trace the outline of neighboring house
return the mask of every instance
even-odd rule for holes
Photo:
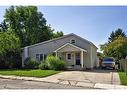
[[[28,46],[23,48],[22,57],[22,66],[24,66],[24,60],[28,57],[36,58],[38,60],[44,60],[48,54],[52,54],[59,57],[65,61],[67,62],[68,67],[86,68],[91,68],[91,69],[95,67],[96,66],[97,52],[97,47],[91,42],[76,35],[72,33],[71,34],[65,35],[61,37],[50,40],[36,44]]]

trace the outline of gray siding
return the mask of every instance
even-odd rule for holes
[[[97,49],[92,47],[92,53],[93,63],[93,67],[97,66],[96,62],[97,58]]]

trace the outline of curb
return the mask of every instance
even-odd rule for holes
[[[42,80],[37,80],[40,78],[32,77],[26,77],[14,76],[6,76],[0,75],[0,78],[5,79],[20,80],[32,81],[39,82],[52,83],[56,83],[54,82],[50,82]],[[32,78],[33,78],[33,79],[32,80]]]
[[[0,75],[0,78],[6,79],[19,80],[33,81],[38,82],[51,83],[57,84],[68,85],[80,87],[86,87],[96,89],[127,89],[127,86],[119,85],[107,84],[95,83],[94,85],[90,83],[87,84],[85,83],[80,82],[76,85],[68,84],[64,84],[57,82],[53,82],[44,80],[41,78],[31,77],[27,77],[13,76],[6,76]],[[91,86],[92,85],[94,86]]]
[[[106,84],[96,83],[94,87],[95,88],[108,89],[106,90],[111,89],[127,89],[127,86],[121,85],[116,85]]]
[[[64,84],[57,82],[52,82],[41,80],[37,80],[40,78],[32,77],[27,77],[13,76],[6,76],[0,75],[0,78],[5,79],[17,80],[21,80],[32,81],[39,82],[50,83],[57,84],[66,85],[70,85],[68,84]],[[82,87],[86,87],[90,88],[92,87],[86,86],[76,85],[72,85],[70,86]],[[30,78],[35,78],[33,79]],[[93,87],[93,89],[94,89],[94,88]]]

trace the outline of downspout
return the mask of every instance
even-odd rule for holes
[[[24,58],[22,62],[22,67],[24,67],[24,61],[28,56],[28,47],[24,47]]]

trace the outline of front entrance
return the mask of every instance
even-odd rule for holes
[[[81,58],[80,53],[75,53],[75,64],[77,65],[81,65]]]

